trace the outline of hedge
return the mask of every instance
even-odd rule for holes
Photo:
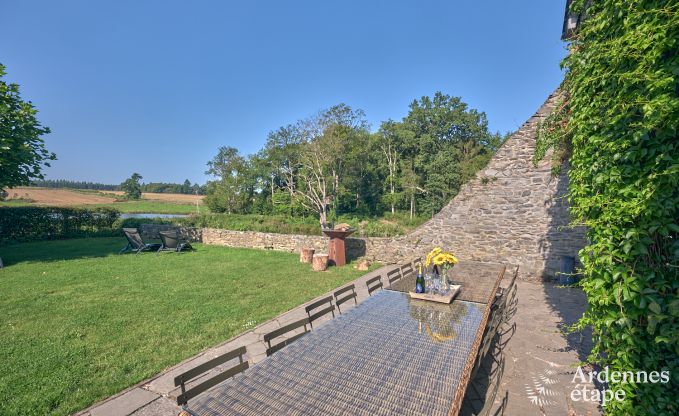
[[[109,208],[97,208],[93,209],[50,207],[0,207],[0,243],[12,242],[97,235],[112,235],[116,229],[115,224],[120,215],[117,210]]]

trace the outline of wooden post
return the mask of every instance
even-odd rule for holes
[[[327,269],[328,265],[328,254],[324,253],[321,253],[313,255],[312,268],[315,271],[324,271]]]
[[[315,249],[313,248],[302,248],[300,254],[300,262],[305,263],[311,263],[314,255]]]

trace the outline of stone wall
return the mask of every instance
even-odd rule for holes
[[[567,204],[564,197],[568,185],[567,166],[562,169],[563,174],[555,178],[551,173],[551,163],[548,157],[536,167],[532,163],[537,125],[553,108],[558,97],[552,94],[533,117],[523,124],[520,129],[505,142],[483,171],[461,189],[458,195],[432,219],[404,237],[395,238],[380,250],[370,254],[377,260],[405,259],[411,257],[413,252],[419,255],[437,246],[452,250],[459,258],[483,261],[497,261],[520,266],[521,279],[536,280],[553,276],[559,267],[560,255],[577,257],[578,250],[584,246],[584,229],[567,227],[570,221]]]
[[[164,224],[141,224],[139,228],[140,235],[144,241],[150,240],[159,239],[159,231],[177,230],[181,238],[191,242],[202,242],[202,230],[191,227],[179,227],[174,225]]]
[[[519,130],[508,139],[477,178],[466,184],[455,198],[429,221],[405,236],[393,238],[347,238],[347,258],[364,257],[386,263],[402,262],[425,254],[435,246],[450,250],[462,259],[503,263],[520,266],[520,279],[535,280],[552,277],[558,269],[561,256],[571,256],[577,258],[578,250],[585,245],[583,228],[571,228],[567,204],[564,198],[568,185],[567,166],[562,169],[563,174],[555,178],[551,173],[549,156],[536,167],[532,163],[537,125],[554,107],[557,97],[552,94],[534,116],[524,123]],[[207,228],[200,230],[181,228],[181,233],[187,238],[209,244],[298,252],[303,247],[314,247],[319,253],[327,250],[327,238],[320,236],[289,235],[268,233],[233,231]],[[151,237],[166,225],[143,225],[142,235]]]
[[[328,238],[321,235],[293,235],[245,231],[237,231],[209,228],[203,228],[202,233],[202,243],[234,247],[241,247],[267,249],[290,252],[298,252],[303,248],[314,248],[317,253],[327,252],[328,244]],[[351,260],[369,255],[369,247],[373,247],[375,243],[380,240],[387,242],[393,240],[389,238],[354,238],[348,237],[345,242],[347,258]]]

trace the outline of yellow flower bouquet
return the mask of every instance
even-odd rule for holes
[[[453,266],[459,262],[459,261],[452,253],[444,251],[439,247],[435,247],[426,257],[425,266],[430,267],[428,266],[433,265],[436,272],[440,272],[444,286],[447,287],[447,273]]]

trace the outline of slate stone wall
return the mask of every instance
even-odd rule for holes
[[[460,258],[482,261],[497,261],[520,266],[520,278],[527,280],[538,280],[551,277],[559,270],[560,256],[571,256],[577,259],[578,250],[585,246],[584,227],[569,227],[570,219],[565,195],[568,185],[567,166],[563,167],[561,176],[555,177],[551,174],[551,163],[548,157],[536,167],[531,163],[534,150],[537,124],[554,108],[558,97],[553,93],[534,116],[524,123],[519,130],[506,141],[486,167],[476,178],[462,188],[458,195],[432,219],[404,237],[395,238],[393,242],[374,254],[374,259],[409,258],[412,252],[425,253],[436,245],[451,250]]]

